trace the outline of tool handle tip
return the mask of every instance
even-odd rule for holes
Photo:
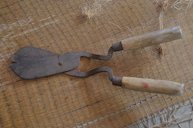
[[[152,32],[147,33],[137,36],[136,36],[122,40],[121,42],[122,44],[123,50],[133,50],[146,47],[148,46],[157,45],[162,43],[169,42],[174,40],[181,39],[182,37],[182,31],[180,27],[178,26],[174,27],[165,29]]]
[[[172,95],[182,95],[184,91],[184,84],[171,81],[165,80],[158,80],[142,78],[128,77],[123,77],[122,79],[122,83],[123,87],[133,90],[140,91],[155,93],[158,93]]]

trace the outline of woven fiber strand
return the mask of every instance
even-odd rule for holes
[[[124,127],[173,104],[184,101],[193,96],[192,91],[185,91],[185,95],[176,97],[125,90],[118,87],[113,86],[108,79],[106,74],[101,73],[84,79],[76,78],[61,74],[45,78],[34,80],[22,80],[9,69],[11,55],[16,52],[19,48],[30,45],[36,47],[43,48],[61,54],[68,51],[87,51],[99,54],[105,54],[111,44],[125,38],[160,29],[159,20],[159,15],[152,0],[121,0],[117,1],[113,0],[51,0],[30,0],[26,1],[20,0],[1,0],[0,3],[0,88],[0,126],[4,128],[34,128],[45,128],[82,127],[114,127],[119,128]],[[159,56],[157,51],[152,47],[136,50],[138,51],[125,51],[116,53],[111,60],[107,62],[95,61],[84,59],[81,60],[80,68],[84,70],[88,70],[94,67],[104,65],[111,66],[115,74],[121,76],[129,76],[170,80],[185,83],[186,90],[190,89],[192,85],[193,71],[193,52],[192,48],[193,18],[193,9],[189,7],[188,11],[172,8],[168,8],[164,15],[163,24],[164,28],[171,27],[178,25],[182,27],[183,33],[183,39],[160,45],[163,51],[163,55]]]

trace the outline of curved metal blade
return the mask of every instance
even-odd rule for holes
[[[69,52],[62,54],[64,55],[59,55],[43,49],[31,47],[25,47],[16,52],[12,58],[12,62],[11,67],[14,72],[22,78],[25,79],[33,79],[52,75],[69,71],[74,69],[78,67],[80,62],[80,57],[84,57],[101,60],[107,60],[111,59],[112,56],[114,51],[118,51],[115,48],[111,47],[109,48],[108,53],[107,55],[100,55],[94,54],[87,52]]]
[[[12,61],[11,67],[14,72],[22,78],[25,79],[33,79],[42,77],[52,75],[59,73],[65,72],[71,70],[75,68],[79,65],[80,59],[80,55],[76,52],[70,52],[66,53],[63,55],[59,55],[55,53],[49,52],[49,51],[38,48],[30,47],[24,47],[14,54]]]

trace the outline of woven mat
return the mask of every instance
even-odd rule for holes
[[[185,83],[186,90],[184,95],[176,97],[132,91],[113,86],[108,79],[106,74],[101,73],[85,79],[76,78],[61,74],[36,80],[22,80],[9,69],[11,55],[22,47],[31,45],[32,46],[46,49],[61,54],[68,51],[86,51],[101,54],[106,54],[111,44],[125,38],[141,34],[159,29],[159,15],[156,11],[155,6],[151,0],[88,0],[90,1],[82,0],[1,0],[0,3],[0,88],[0,126],[4,128],[10,128],[14,127],[23,128],[45,128],[82,127],[97,127],[101,128],[112,127],[119,128],[124,127],[175,103],[184,101],[193,96],[192,90],[193,78],[193,52],[192,48],[193,32],[193,8],[186,11],[173,8],[169,8],[164,17],[164,28],[180,25],[183,31],[183,40],[179,40],[161,45],[163,53],[160,57],[155,47],[150,47],[133,51],[126,51],[115,53],[112,59],[107,62],[95,61],[82,59],[80,67],[84,70],[88,70],[94,67],[104,65],[112,67],[115,75],[122,76],[129,76],[159,79],[165,79]]]

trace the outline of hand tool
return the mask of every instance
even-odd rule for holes
[[[165,80],[158,80],[141,78],[127,77],[120,77],[114,76],[111,68],[105,66],[96,68],[86,72],[82,72],[77,69],[80,63],[80,58],[83,57],[101,60],[108,60],[112,58],[113,52],[124,50],[133,50],[167,42],[182,38],[181,31],[180,27],[175,27],[153,32],[148,33],[141,35],[125,39],[119,42],[112,44],[108,51],[108,55],[99,55],[87,52],[67,52],[62,55],[57,54],[49,51],[38,48],[30,47],[25,47],[20,49],[13,55],[12,60],[11,69],[19,76],[24,79],[32,79],[39,78],[56,74],[65,72],[66,74],[71,76],[84,78],[101,72],[107,72],[110,80],[111,80],[113,85],[116,85],[130,89],[140,91],[152,92],[157,93],[161,93],[173,95],[182,94],[184,86],[183,84]]]

